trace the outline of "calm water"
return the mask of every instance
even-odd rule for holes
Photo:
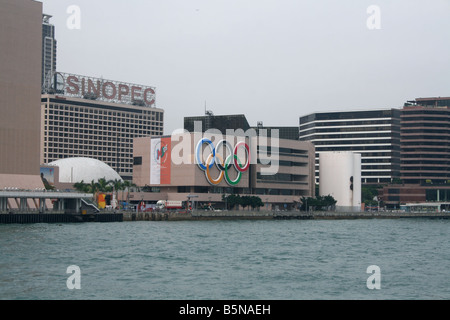
[[[69,224],[0,225],[0,299],[234,299],[423,299],[450,299],[450,220],[400,219],[399,220],[267,221],[137,222]],[[78,265],[81,271],[81,290],[69,290],[65,284],[69,276],[66,272],[69,265]],[[366,271],[369,265],[378,265],[381,271],[381,290],[369,290],[366,285],[369,275]]]

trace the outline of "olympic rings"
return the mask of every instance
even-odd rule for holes
[[[203,149],[201,148],[204,143],[208,143],[211,149],[211,150],[213,157],[211,165],[209,167],[210,169],[213,165],[215,160],[215,149],[211,140],[204,138],[198,142],[196,149],[196,158],[198,166],[203,170],[206,170],[206,166],[202,164],[202,162],[200,158],[200,151]]]
[[[217,185],[224,180],[231,186],[239,184],[243,173],[249,170],[250,162],[250,147],[244,142],[237,143],[234,149],[232,148],[231,143],[226,140],[220,140],[215,148],[211,140],[204,138],[197,143],[196,152],[196,160],[199,167],[202,171],[205,171],[207,181],[212,185]],[[201,155],[202,147],[205,143],[209,145],[211,151],[205,163],[202,162]],[[242,146],[246,152],[246,156],[247,160],[243,166],[238,156],[238,151]],[[211,177],[211,173],[210,171],[214,164],[215,163],[217,168],[220,172],[219,176],[215,179]],[[229,154],[226,158],[224,163],[222,156],[220,156],[220,149],[224,145]],[[238,174],[234,180],[229,177],[229,170],[233,165]]]
[[[209,164],[214,155],[210,154],[207,159],[206,164],[206,175],[207,179],[211,184],[216,185],[220,183],[223,179],[224,175],[224,171],[221,171],[218,179],[213,179],[210,174],[210,168]],[[216,156],[221,158],[222,157],[218,154],[216,154]],[[223,163],[223,158],[222,160],[222,165]],[[217,165],[217,162],[216,163]]]

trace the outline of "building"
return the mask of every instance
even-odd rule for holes
[[[402,110],[401,117],[401,173],[400,177],[403,182],[407,184],[427,184],[440,185],[447,184],[450,178],[450,98],[424,98],[413,101],[409,101]]]
[[[204,116],[193,116],[184,118],[184,129],[189,132],[205,132],[212,129],[218,130],[223,133],[225,133],[227,129],[242,129],[244,132],[251,128],[244,114],[230,115],[215,115],[210,111],[206,111]]]
[[[258,135],[266,135],[269,137],[273,136],[272,132],[276,132],[276,135],[281,139],[295,140],[299,140],[299,134],[298,127],[294,126],[264,126],[262,122],[259,122],[257,126],[252,128],[256,129]]]
[[[336,211],[351,212],[357,212],[361,211],[361,155],[353,152],[323,152],[319,154],[320,172],[320,179],[319,192],[321,196],[331,195],[337,201],[336,206]]]
[[[226,136],[225,140],[222,135],[212,136],[198,132],[161,137],[147,137],[134,139],[134,156],[133,183],[144,188],[147,192],[132,195],[135,202],[144,201],[148,203],[155,203],[159,200],[174,200],[185,201],[192,198],[200,205],[204,204],[224,208],[225,204],[223,196],[234,194],[256,196],[260,197],[267,209],[292,209],[297,208],[302,197],[313,197],[315,192],[314,177],[314,146],[308,142],[253,136]]]
[[[42,79],[41,86],[44,87],[46,86],[45,82],[52,82],[51,77],[55,75],[56,70],[57,52],[57,41],[55,37],[55,26],[50,23],[51,15],[44,14],[42,20],[42,73],[41,77]]]
[[[258,122],[256,126],[250,126],[244,114],[228,115],[215,115],[210,111],[206,111],[204,116],[193,116],[184,118],[184,130],[191,132],[205,132],[209,130],[217,130],[225,134],[227,130],[241,130],[245,133],[247,130],[252,129],[256,130],[256,134],[270,137],[275,134],[278,138],[283,139],[298,140],[299,137],[298,132],[298,127],[280,126],[264,126],[262,122]]]
[[[40,149],[39,135],[40,131],[40,114],[39,105],[41,90],[41,63],[42,41],[42,3],[29,0],[1,0],[0,5],[0,19],[1,23],[0,34],[0,107],[0,188],[27,186],[31,188],[42,186],[40,179],[40,163],[39,159]]]
[[[164,120],[164,110],[155,107],[155,91],[153,87],[57,72],[55,75],[57,80],[50,89],[59,94],[43,94],[41,98],[41,163],[46,164],[63,158],[85,157],[97,159],[112,167],[125,180],[131,180],[133,167],[133,138],[145,136],[158,136],[163,134]]]
[[[101,179],[105,179],[107,181],[122,181],[122,180],[119,174],[104,162],[91,158],[76,157],[78,158],[67,158],[54,161],[45,166],[41,167],[41,173],[49,182],[50,186],[54,181],[54,186],[59,189],[65,188],[66,189],[73,189],[73,184],[83,182],[88,184],[92,181],[96,182]]]
[[[401,159],[400,184],[389,185],[380,190],[380,197],[387,208],[398,208],[407,203],[430,202],[450,202],[450,97],[432,98],[419,98],[406,102],[401,112]]]
[[[363,184],[372,184],[389,183],[400,176],[400,109],[382,109],[380,110],[315,113],[300,117],[299,136],[300,141],[311,141],[316,147],[316,178],[319,183],[319,156],[320,152],[343,151],[349,151],[361,154],[362,168],[361,178]]]

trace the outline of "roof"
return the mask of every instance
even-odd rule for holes
[[[59,183],[75,183],[83,181],[87,183],[91,182],[92,180],[97,181],[103,178],[107,180],[122,180],[119,174],[107,164],[94,158],[75,157],[77,158],[67,158],[54,161],[48,164],[50,166],[55,166],[59,167]]]

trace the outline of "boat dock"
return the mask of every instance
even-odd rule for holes
[[[10,190],[0,191],[0,224],[51,223],[90,222],[119,222],[123,221],[123,214],[114,212],[102,212],[93,204],[89,202],[93,195],[91,194],[68,192],[36,191]]]

